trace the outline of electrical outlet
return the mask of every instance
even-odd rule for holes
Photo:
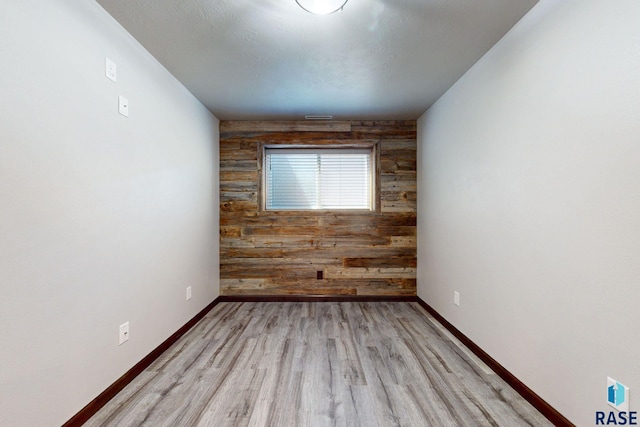
[[[189,285],[186,289],[186,300],[190,300],[192,297],[192,287],[190,286]]]
[[[129,322],[127,322],[119,326],[119,345],[121,345],[129,339]]]
[[[117,80],[117,67],[115,63],[110,58],[106,57],[105,58],[105,73],[106,77],[114,82],[118,81]]]
[[[119,95],[119,108],[118,110],[120,114],[126,117],[130,116],[129,115],[129,104],[128,99],[121,95]]]
[[[454,291],[453,297],[453,301],[456,306],[460,306],[460,293],[458,291]]]

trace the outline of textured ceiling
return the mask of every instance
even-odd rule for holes
[[[434,102],[531,8],[538,0],[349,0],[342,12],[324,16],[311,15],[300,8],[294,0],[96,0],[113,16],[206,106],[220,119],[301,119],[308,114],[331,114],[336,119],[416,119]]]

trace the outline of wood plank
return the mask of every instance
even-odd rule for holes
[[[417,204],[416,201],[382,201],[381,206],[381,212],[388,213],[413,212],[416,212],[417,208]]]
[[[416,248],[417,246],[417,237],[415,236],[391,236],[391,246],[396,247],[405,247]]]
[[[305,236],[328,237],[334,236],[339,237],[370,237],[373,243],[375,236],[383,238],[385,243],[388,242],[386,236],[394,235],[397,236],[411,236],[416,234],[416,227],[412,226],[339,226],[335,225],[330,227],[304,226],[282,226],[278,227],[272,225],[264,227],[243,227],[242,236],[297,236],[301,237]]]
[[[345,226],[368,226],[381,227],[390,226],[415,227],[417,222],[415,213],[407,213],[405,214],[384,215],[378,214],[350,215],[326,215],[318,218],[318,226],[324,227]]]
[[[261,266],[256,267],[244,266],[240,267],[236,266],[221,265],[220,270],[220,279],[234,278],[239,279],[250,278],[254,278],[258,279],[262,278],[281,279],[287,278],[302,279],[316,279],[316,269],[312,268],[294,268],[284,267],[282,268],[274,267],[267,269]]]
[[[250,236],[252,237],[230,238],[222,237],[220,243],[222,247],[229,248],[233,247],[240,248],[327,248],[341,248],[346,255],[350,248],[368,248],[374,246],[390,245],[390,237],[377,237],[373,236],[359,237],[328,237],[282,236]]]
[[[256,182],[246,181],[222,181],[219,183],[220,187],[219,188],[221,193],[224,192],[258,192],[258,187]]]
[[[257,161],[252,159],[246,160],[248,159],[237,160],[239,159],[221,159],[220,164],[220,171],[223,172],[233,172],[231,171],[240,172],[246,171],[248,172],[252,172],[258,169]]]
[[[390,150],[411,150],[415,152],[417,148],[417,143],[416,139],[412,138],[406,139],[385,139],[381,141],[381,148],[383,151]]]
[[[238,182],[238,181],[251,183],[257,186],[258,174],[257,168],[256,170],[238,170],[240,171],[232,170],[221,170],[219,176],[220,182]]]
[[[328,266],[325,270],[325,277],[329,279],[336,278],[355,278],[359,279],[380,278],[416,278],[416,268],[405,267],[395,268],[364,268],[336,267]]]
[[[417,186],[416,177],[414,172],[411,172],[404,175],[400,174],[394,175],[391,177],[388,175],[381,176],[380,190],[381,194],[390,194],[394,192],[398,193],[403,192],[417,192]]]
[[[381,258],[400,257],[408,257],[415,256],[416,252],[416,245],[408,246],[402,246],[398,245],[397,247],[388,246],[366,247],[349,247],[348,253],[341,255],[337,253],[334,248],[330,247],[323,248],[313,247],[295,247],[291,248],[275,247],[266,248],[262,247],[258,248],[252,247],[239,247],[221,246],[221,258],[229,259],[230,258],[238,259],[251,258],[281,258],[292,257],[301,258],[324,259],[334,257],[340,258],[345,257],[371,257],[373,256]]]
[[[417,202],[417,191],[381,191],[381,200],[384,202],[392,201],[396,201]]]
[[[235,201],[244,202],[250,202],[257,205],[258,201],[258,195],[256,191],[242,191],[238,192],[232,191],[220,191],[219,197],[221,202],[237,202]]]
[[[320,217],[316,216],[304,216],[299,213],[295,216],[291,215],[281,215],[265,213],[257,215],[255,211],[247,213],[246,211],[229,213],[221,212],[220,221],[220,225],[232,225],[240,227],[260,226],[265,227],[271,227],[291,225],[296,225],[302,227],[313,227],[318,225]]]
[[[258,160],[258,152],[256,148],[252,149],[234,149],[230,147],[220,147],[220,156],[226,160]]]
[[[241,235],[241,228],[239,227],[227,227],[223,226],[221,227],[220,228],[220,236],[223,237],[240,237]]]
[[[267,268],[277,266],[281,268],[283,266],[287,266],[291,268],[299,268],[313,266],[321,268],[326,265],[342,265],[343,258],[338,256],[334,258],[319,258],[315,257],[311,258],[285,258],[277,257],[267,258],[263,257],[249,258],[232,258],[226,257],[221,260],[221,265],[229,266],[233,265],[246,266],[259,266],[262,268]]]
[[[257,202],[243,201],[232,200],[228,201],[221,201],[220,208],[221,212],[239,212],[249,210],[257,210],[258,208]]]
[[[308,120],[304,121],[220,121],[220,133],[243,132],[313,132],[351,132],[351,122],[347,121],[321,120],[315,121]]]
[[[415,257],[400,257],[396,258],[343,258],[343,267],[383,268],[406,267],[416,268],[417,264],[417,261]]]
[[[381,156],[388,157],[392,157],[398,160],[410,161],[416,158],[416,150],[415,146],[409,149],[402,148],[398,148],[392,145],[385,142],[382,142],[380,146]]]
[[[256,141],[252,141],[240,139],[236,140],[222,139],[220,142],[220,151],[225,152],[231,150],[251,150],[256,151],[259,145]]]
[[[391,158],[392,157],[381,157],[381,173],[397,173],[403,171],[412,172],[416,172],[416,159],[411,160],[407,159],[407,160]]]
[[[221,295],[349,295],[378,296],[415,296],[415,279],[346,279],[342,280],[332,279],[321,280],[307,279],[299,279],[293,280],[285,279],[265,279],[259,282],[255,279],[221,279]]]

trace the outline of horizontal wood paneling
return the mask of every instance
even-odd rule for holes
[[[262,122],[222,121],[220,127],[220,199],[221,295],[360,295],[399,296],[416,295],[416,121],[291,122]],[[298,211],[278,212],[262,211],[260,204],[262,147],[281,144],[304,146],[376,146],[379,152],[376,211]],[[317,271],[322,271],[324,279],[317,279]]]

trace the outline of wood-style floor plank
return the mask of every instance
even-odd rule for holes
[[[220,303],[202,320],[84,425],[91,427],[108,426],[289,427],[361,426],[366,427],[409,426],[416,427],[551,426],[546,419],[448,333],[416,303],[398,302],[324,302],[250,303]]]

